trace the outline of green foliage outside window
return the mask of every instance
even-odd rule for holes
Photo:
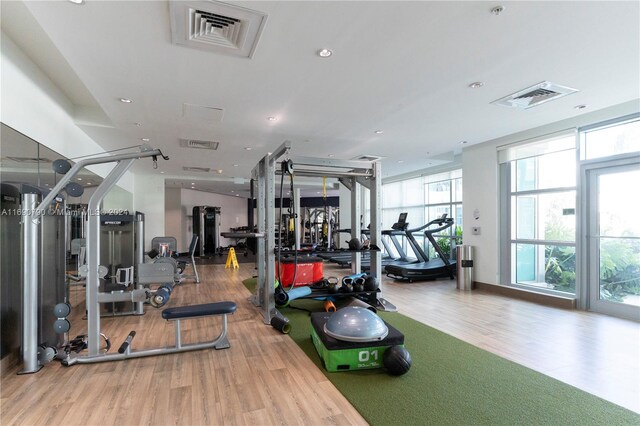
[[[435,240],[444,254],[449,254],[449,258],[455,257],[451,250],[451,238],[447,237],[442,237]],[[454,247],[462,244],[462,227],[458,225],[455,228],[454,234],[456,238],[454,238],[455,242]]]
[[[600,248],[600,297],[605,300],[619,302],[623,302],[624,298],[631,295],[635,296],[640,295],[640,246],[633,244],[631,240],[625,240],[613,239],[615,240],[602,241]]]
[[[575,281],[576,276],[575,271],[576,266],[575,247],[551,246],[545,248],[545,282],[552,285],[554,290],[572,293],[575,293]]]

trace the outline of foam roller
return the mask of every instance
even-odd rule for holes
[[[289,292],[276,294],[276,304],[279,306],[287,306],[290,301],[300,298],[303,298],[312,294],[312,291],[310,287],[305,286],[303,287],[298,287],[291,290]],[[280,304],[279,301],[284,300],[284,296],[282,294],[286,295],[287,299],[284,303]]]
[[[325,312],[334,312],[337,310],[335,305],[334,305],[333,301],[329,300],[325,300],[323,306],[324,304],[324,308]]]

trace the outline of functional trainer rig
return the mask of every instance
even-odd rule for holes
[[[286,141],[272,153],[265,156],[252,171],[252,179],[257,185],[258,233],[262,238],[258,238],[257,251],[257,260],[258,274],[256,292],[252,299],[253,304],[262,308],[263,323],[270,324],[273,317],[283,317],[276,308],[274,299],[275,263],[275,174],[282,173],[281,167],[277,162],[279,158],[284,157],[283,162],[288,162],[288,155],[291,148],[291,141]],[[362,185],[370,190],[370,208],[371,220],[370,237],[372,245],[378,246],[381,239],[381,212],[379,204],[381,199],[381,164],[377,161],[345,160],[325,159],[305,157],[295,157],[295,175],[300,176],[336,178],[351,191],[351,238],[358,238],[360,234],[360,219],[361,209],[360,202]],[[371,265],[370,274],[381,280],[381,253],[374,250],[371,254]],[[352,273],[361,272],[361,251],[352,251]],[[386,310],[397,310],[393,305],[379,297],[378,308]],[[300,237],[296,235],[296,250],[300,248]]]

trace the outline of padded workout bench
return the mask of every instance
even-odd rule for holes
[[[170,308],[163,310],[162,317],[167,320],[175,322],[175,346],[134,351],[131,348],[131,343],[136,334],[133,330],[119,348],[118,353],[102,353],[96,356],[81,357],[76,354],[69,354],[66,359],[62,360],[63,365],[69,366],[78,363],[90,363],[121,360],[140,357],[160,355],[212,348],[219,349],[225,349],[231,347],[227,338],[227,315],[235,313],[237,306],[233,301],[220,302]],[[219,335],[211,341],[183,345],[181,339],[180,321],[195,318],[222,315],[222,329]]]
[[[218,349],[224,349],[230,347],[227,337],[227,314],[233,314],[237,308],[236,303],[227,301],[225,302],[220,302],[187,306],[169,308],[162,311],[162,317],[167,320],[175,321],[175,332],[176,348],[179,349],[183,348],[200,349],[211,347]],[[196,344],[192,344],[183,346],[181,342],[181,338],[180,319],[189,319],[213,315],[222,315],[223,319],[222,330],[219,336],[212,342]]]

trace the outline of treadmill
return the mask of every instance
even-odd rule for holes
[[[417,243],[415,240],[408,237],[409,234],[422,231],[427,225],[412,229],[408,229],[409,223],[406,221],[408,213],[404,212],[399,214],[398,221],[392,225],[391,229],[381,231],[382,236],[387,236],[395,248],[395,250],[398,254],[398,257],[392,257],[393,251],[387,239],[382,238],[381,243],[384,247],[387,255],[381,259],[381,263],[384,269],[389,265],[397,264],[402,265],[420,262],[427,260],[423,255],[420,249],[416,249]],[[412,258],[408,256],[397,237],[406,237],[409,244],[418,258]],[[351,256],[347,258],[339,260],[330,259],[334,262],[347,267],[351,266]],[[364,273],[370,269],[370,258],[363,258],[361,264],[361,269]],[[369,237],[369,229],[362,231],[363,235]]]
[[[395,238],[396,233],[392,235],[393,230],[404,232],[409,224],[405,221],[408,213],[400,213],[400,214],[397,222],[393,225],[391,230],[383,230],[381,235],[391,235],[392,241],[402,259],[406,256],[400,244]],[[334,254],[323,258],[344,267],[350,267],[352,259],[351,252]],[[388,242],[383,238],[381,242],[386,252],[386,256],[383,255],[382,260],[382,265],[383,267],[392,261],[398,260],[398,258],[391,257],[392,251]],[[361,259],[361,271],[368,271],[370,267],[370,258],[365,251]],[[366,239],[370,239],[370,224],[366,229],[362,229],[361,233]],[[352,233],[350,229],[346,229],[344,230],[339,230],[338,232]]]
[[[386,238],[382,238],[381,242],[388,256],[381,258],[383,268],[392,264],[404,264],[418,262],[418,259],[409,258],[403,248],[397,237],[406,237],[407,232],[412,232],[408,229],[409,223],[406,221],[408,213],[406,211],[399,214],[397,222],[392,225],[391,229],[382,231],[381,233],[382,237],[387,236],[395,248],[395,250],[398,254],[398,257],[392,257],[393,251]],[[370,260],[366,260],[361,263],[362,271],[368,271],[370,268]],[[412,245],[410,240],[408,244]]]
[[[399,280],[404,280],[408,281],[433,279],[447,277],[454,280],[454,272],[456,268],[456,260],[449,260],[435,240],[433,235],[443,231],[453,226],[454,222],[453,218],[447,218],[447,214],[443,214],[441,217],[433,220],[428,223],[425,228],[424,234],[440,257],[429,259],[428,256],[419,245],[411,233],[407,232],[407,236],[412,242],[412,246],[421,253],[418,254],[426,260],[422,262],[402,265],[389,265],[385,268],[387,276]],[[435,225],[437,228],[430,228]]]

